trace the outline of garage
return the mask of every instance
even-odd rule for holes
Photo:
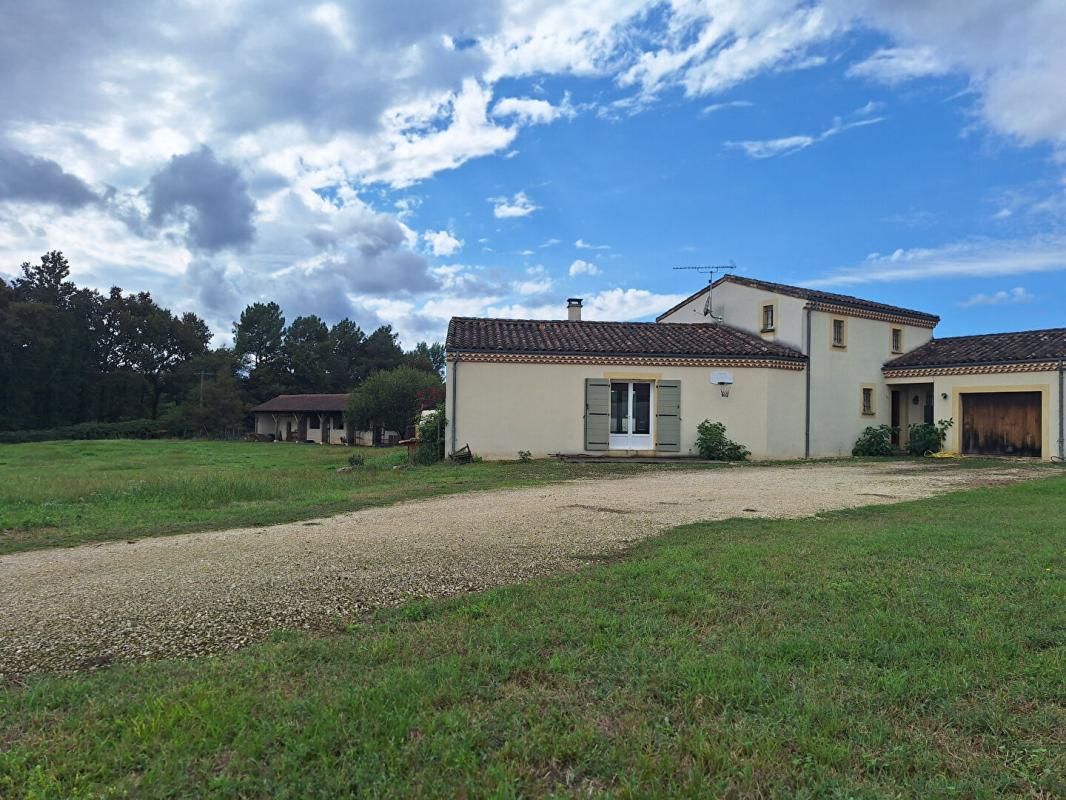
[[[962,420],[961,439],[961,449],[964,454],[1003,456],[1043,457],[1042,444],[1042,394],[1037,391],[1019,391],[1015,392],[995,392],[965,393],[961,395]]]

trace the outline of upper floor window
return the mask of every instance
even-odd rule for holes
[[[832,321],[832,343],[833,347],[840,348],[846,347],[846,320],[835,317]]]
[[[903,353],[903,328],[892,328],[891,333],[891,351],[894,353]]]
[[[775,315],[774,317],[775,308],[773,304],[762,305],[762,331],[773,331],[775,328]]]

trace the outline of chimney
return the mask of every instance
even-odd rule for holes
[[[582,317],[582,298],[568,298],[567,302],[568,320],[571,321],[581,321]]]

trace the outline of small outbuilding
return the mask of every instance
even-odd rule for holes
[[[398,432],[381,429],[374,431],[348,431],[346,416],[350,395],[345,394],[312,394],[280,395],[251,409],[255,419],[255,432],[260,435],[271,436],[280,441],[309,442],[324,444],[376,446],[396,444],[400,437]]]
[[[255,433],[263,435],[273,435],[277,440],[302,442],[309,441],[325,444],[348,444],[345,414],[349,400],[349,394],[303,394],[299,395],[280,395],[251,409],[255,419]]]

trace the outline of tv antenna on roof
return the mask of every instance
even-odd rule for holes
[[[737,268],[734,261],[730,260],[728,264],[720,265],[690,266],[685,266],[673,267],[674,270],[689,270],[708,275],[708,289],[703,311],[703,316],[710,317],[713,322],[718,323],[723,321],[722,317],[715,316],[713,312],[712,301],[712,292],[713,284],[717,275],[722,272],[734,270]]]

